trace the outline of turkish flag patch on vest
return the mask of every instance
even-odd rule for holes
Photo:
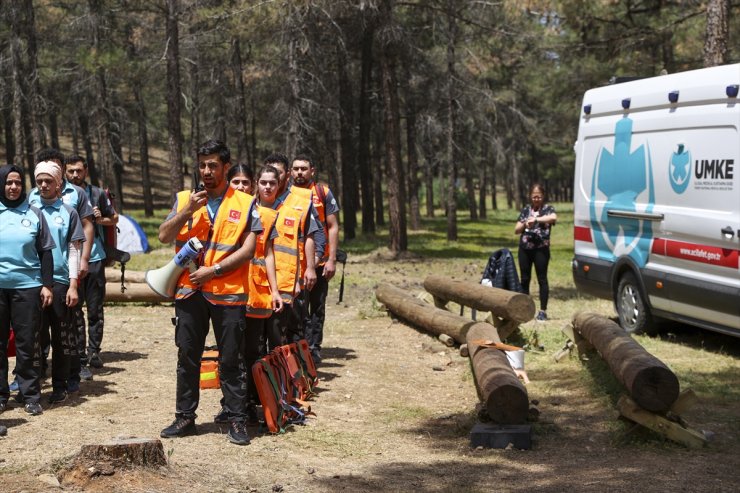
[[[241,215],[241,211],[235,210],[233,210],[233,209],[229,211],[228,221],[233,222],[239,222]]]
[[[294,218],[286,217],[284,219],[284,225],[288,227],[294,227],[295,221],[295,219]]]

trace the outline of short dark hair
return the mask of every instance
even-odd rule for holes
[[[290,169],[290,164],[288,159],[286,155],[279,153],[273,153],[266,157],[263,162],[264,165],[281,164],[286,172]]]
[[[63,164],[65,163],[65,157],[63,153],[57,149],[53,148],[46,148],[38,152],[36,158],[36,163],[47,161],[58,161]]]
[[[77,155],[72,155],[68,157],[67,157],[64,163],[65,166],[71,164],[79,162],[83,162],[83,166],[86,170],[88,168],[88,164],[86,159],[81,156]]]
[[[197,151],[197,157],[218,154],[220,161],[224,164],[230,163],[230,150],[224,142],[218,140],[210,139],[202,144]]]
[[[254,175],[252,169],[246,163],[240,163],[235,166],[232,166],[229,170],[227,174],[227,180],[231,181],[236,175],[241,174],[245,175],[250,181],[254,182]]]
[[[311,169],[315,167],[313,162],[311,158],[308,154],[298,154],[293,158],[293,162],[298,160],[299,161],[304,161],[308,163]]]

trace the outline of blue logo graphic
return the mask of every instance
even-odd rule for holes
[[[617,211],[625,213],[651,213],[655,202],[655,195],[651,161],[649,148],[642,144],[633,151],[631,147],[633,120],[625,117],[616,124],[613,153],[603,147],[597,158],[591,184],[590,215],[594,241],[601,259],[612,261],[627,254],[640,268],[646,265],[653,235],[651,222],[639,218],[610,216],[608,211]],[[603,208],[599,214],[596,207],[597,189],[606,198]],[[639,202],[646,205],[637,210],[637,198],[648,189],[648,200]]]
[[[678,144],[678,150],[672,154],[669,166],[669,180],[672,188],[677,194],[681,194],[687,189],[691,175],[690,171],[691,155],[689,151],[684,149],[684,144]]]

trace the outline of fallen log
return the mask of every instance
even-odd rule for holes
[[[106,287],[105,302],[146,302],[153,303],[170,301],[154,292],[146,283],[125,283],[126,290],[121,294],[121,287],[120,283],[106,283]]]
[[[443,300],[452,301],[480,311],[489,311],[498,317],[522,323],[533,319],[535,314],[535,305],[531,297],[525,294],[484,286],[474,282],[455,280],[442,276],[435,275],[426,277],[423,287],[436,298]]]
[[[416,298],[409,292],[388,284],[381,284],[376,289],[376,298],[387,307],[386,308],[397,316],[438,336],[445,334],[451,337],[458,343],[464,343],[468,327],[476,322],[459,316],[442,309],[436,308]]]
[[[667,412],[679,397],[679,383],[675,374],[661,361],[649,353],[617,324],[611,320],[593,313],[577,313],[573,320],[573,328],[585,338],[602,356],[615,376],[626,388],[634,401],[645,410],[656,412]]]
[[[496,342],[501,342],[495,328],[489,324],[481,322],[477,322],[470,327],[467,333],[467,346],[479,394],[482,401],[486,406],[489,417],[494,421],[501,424],[521,424],[526,422],[529,408],[528,392],[513,370],[504,351],[477,345],[474,341],[489,340]]]
[[[133,283],[145,283],[145,272],[137,271],[125,270],[125,281]],[[105,273],[106,282],[111,283],[120,283],[121,273],[120,269],[112,268],[106,268]]]
[[[490,340],[501,342],[496,328],[487,323],[472,321],[431,305],[420,300],[407,291],[387,284],[381,284],[376,289],[376,297],[386,308],[397,316],[436,335],[447,334],[462,344],[467,343],[478,391],[491,419],[502,424],[520,424],[526,421],[528,410],[528,399],[526,390],[512,369],[504,352],[476,345],[471,345],[471,341],[482,340]]]

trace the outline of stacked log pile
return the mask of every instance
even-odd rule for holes
[[[480,340],[501,343],[500,331],[488,323],[474,321],[454,314],[420,300],[407,291],[387,284],[380,284],[376,290],[376,297],[393,314],[422,329],[438,336],[445,334],[460,344],[466,344],[479,395],[491,419],[500,424],[521,424],[526,421],[529,403],[527,392],[512,368],[505,353],[498,349],[479,345]],[[436,276],[429,276],[424,285],[440,302],[442,306],[448,301],[453,301],[482,310],[489,311],[502,318],[507,331],[513,330],[521,322],[529,320],[534,316],[534,305],[528,296],[469,283],[454,281]],[[491,296],[483,291],[495,291]]]

